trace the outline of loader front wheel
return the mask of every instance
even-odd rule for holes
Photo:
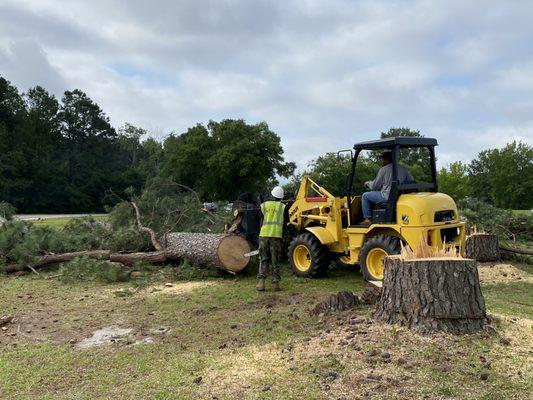
[[[288,254],[291,267],[294,274],[300,277],[314,278],[323,275],[326,271],[330,261],[329,255],[329,251],[326,246],[322,245],[318,239],[310,233],[306,232],[299,235],[290,243]]]
[[[360,256],[360,265],[364,278],[368,281],[382,281],[384,274],[384,258],[389,255],[399,254],[401,250],[400,239],[390,235],[378,235],[367,240],[361,249]]]

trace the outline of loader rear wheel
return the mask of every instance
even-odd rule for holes
[[[299,235],[290,243],[288,254],[291,267],[294,274],[300,277],[304,277],[313,278],[321,276],[325,273],[330,262],[329,251],[326,246],[322,245],[316,237],[310,233],[305,232]]]
[[[378,235],[367,240],[363,246],[360,255],[360,265],[364,278],[368,281],[379,281],[383,280],[384,272],[384,258],[389,255],[399,254],[401,250],[400,239],[390,235]]]

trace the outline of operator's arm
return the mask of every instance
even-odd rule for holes
[[[369,189],[374,191],[379,190],[383,187],[384,183],[385,169],[385,167],[381,167],[378,172],[376,178],[372,181],[365,182]]]

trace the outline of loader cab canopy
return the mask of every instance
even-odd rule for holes
[[[418,147],[437,146],[438,144],[437,140],[433,138],[415,137],[407,137],[394,137],[376,140],[357,143],[354,146],[354,150],[373,150],[380,149],[387,150],[387,149],[391,150],[393,146],[410,147]]]
[[[393,179],[388,200],[382,206],[383,210],[379,221],[372,222],[377,223],[395,223],[396,219],[396,204],[400,195],[404,193],[423,192],[438,192],[436,163],[434,147],[438,145],[437,140],[433,138],[415,137],[392,137],[381,139],[357,143],[353,146],[354,152],[350,174],[347,184],[347,192],[349,196],[353,196],[353,183],[356,172],[356,166],[358,157],[363,150],[378,151],[390,151],[392,155],[392,167]],[[409,162],[406,166],[406,158],[413,158],[414,155],[415,160],[418,156],[426,158],[427,162],[423,163],[418,163],[419,171],[410,170],[414,177],[415,182],[399,182],[398,177],[398,165],[401,164],[409,169]]]

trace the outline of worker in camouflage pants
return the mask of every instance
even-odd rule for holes
[[[279,263],[281,258],[285,205],[281,201],[285,195],[282,187],[276,186],[271,193],[274,198],[261,204],[261,211],[263,216],[263,220],[259,236],[259,242],[260,264],[259,268],[257,290],[260,291],[265,291],[265,281],[270,269],[270,273],[272,277],[272,287],[274,291],[280,291],[280,274]]]

